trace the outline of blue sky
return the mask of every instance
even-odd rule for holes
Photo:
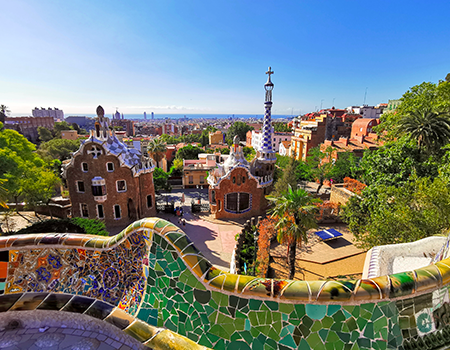
[[[33,107],[57,107],[63,109],[66,115],[92,113],[100,103],[109,114],[117,107],[125,114],[151,113],[263,114],[265,72],[270,64],[274,71],[273,114],[307,113],[321,106],[342,108],[363,103],[367,87],[366,103],[373,105],[400,97],[410,87],[425,81],[436,82],[450,72],[450,27],[448,21],[450,2],[446,1],[275,1],[196,0],[94,1],[3,0],[0,15],[2,26],[0,37],[3,48],[0,58],[0,103],[9,106],[13,115],[30,114]]]

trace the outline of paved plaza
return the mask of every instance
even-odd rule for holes
[[[175,206],[183,206],[183,218],[186,222],[185,226],[178,222],[179,218],[171,214],[159,213],[158,216],[172,222],[178,226],[188,235],[195,245],[205,256],[215,266],[225,270],[229,270],[232,256],[235,246],[235,235],[241,231],[242,227],[242,222],[238,222],[222,220],[216,220],[208,215],[195,215],[191,213],[191,201],[198,203],[199,198],[203,204],[208,203],[208,189],[185,189],[183,190],[178,190],[174,193],[161,193],[157,198],[157,202],[174,202]],[[183,205],[181,201],[183,194],[185,200]]]

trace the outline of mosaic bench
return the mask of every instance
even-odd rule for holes
[[[438,349],[450,344],[450,313],[448,287],[450,280],[450,259],[444,259],[414,271],[361,280],[303,281],[278,280],[231,274],[214,268],[180,229],[171,223],[159,218],[148,218],[134,223],[116,236],[108,237],[59,233],[0,237],[0,312],[27,310],[54,310],[60,312],[75,312],[99,319],[116,326],[148,347],[155,349],[203,349],[207,348],[239,350],[257,349]]]

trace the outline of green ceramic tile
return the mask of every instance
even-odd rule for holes
[[[306,313],[308,316],[309,317],[316,320],[320,320],[326,315],[327,307],[326,305],[322,305],[306,304],[305,309],[306,309]]]
[[[279,341],[280,344],[287,346],[291,348],[297,348],[297,344],[295,342],[292,336],[293,335],[288,335]]]
[[[373,323],[371,322],[369,322],[366,326],[363,334],[366,338],[373,339],[374,337],[374,332]]]
[[[319,345],[319,344],[323,344],[322,341],[319,336],[318,333],[313,333],[309,335],[306,340],[309,345],[312,349],[317,349]]]
[[[294,305],[292,304],[280,303],[279,306],[279,310],[284,313],[286,314],[290,314],[294,309]]]

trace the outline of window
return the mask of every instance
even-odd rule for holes
[[[108,162],[106,165],[107,167],[107,171],[109,172],[113,172],[114,170],[114,164],[112,162]]]
[[[191,174],[189,177],[189,184],[193,184],[193,177]]]
[[[226,201],[227,199],[226,205],[226,209],[233,212],[237,212],[238,204],[238,193],[231,193],[226,195]]]
[[[147,208],[151,208],[153,206],[152,199],[152,195],[147,195]]]
[[[245,212],[251,209],[250,193],[230,193],[226,195],[226,203],[225,207],[226,211],[234,213],[240,213]]]
[[[118,204],[114,205],[114,218],[117,219],[121,219],[121,210],[120,205],[116,205]]]
[[[203,184],[204,182],[204,177],[202,174],[200,177],[200,183]]]
[[[86,218],[88,218],[89,217],[88,208],[87,204],[81,203],[80,205],[80,209],[81,217]]]
[[[124,180],[120,180],[116,181],[117,192],[126,192],[127,188],[126,187],[126,181]]]
[[[235,184],[236,183],[236,179],[234,176],[232,179],[232,183]]]
[[[242,183],[244,184],[246,180],[246,176],[243,176],[242,179]]]
[[[86,192],[85,191],[84,182],[82,181],[78,181],[76,182],[77,186],[77,192],[82,193]]]
[[[82,164],[81,162],[82,171],[84,172],[88,172],[88,164],[84,162]]]
[[[97,205],[97,218],[102,219],[104,219],[104,214],[103,205],[99,205],[101,204]]]
[[[211,193],[211,202],[212,204],[216,204],[216,195],[215,190],[212,190]]]

